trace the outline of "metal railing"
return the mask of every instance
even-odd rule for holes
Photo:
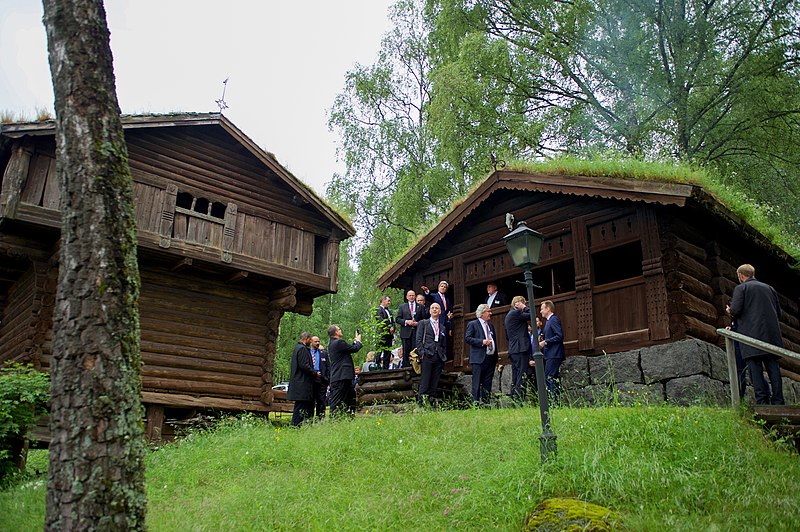
[[[719,328],[716,332],[725,338],[728,369],[730,383],[731,397],[731,403],[733,407],[738,407],[740,400],[738,378],[735,355],[735,350],[734,341],[739,342],[759,349],[767,353],[800,361],[800,354],[727,329],[723,328]]]

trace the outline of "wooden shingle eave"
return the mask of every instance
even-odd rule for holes
[[[687,184],[632,179],[601,177],[590,177],[558,174],[530,173],[508,170],[499,170],[492,173],[461,202],[456,205],[434,228],[425,235],[406,253],[380,276],[377,283],[379,289],[384,290],[418,261],[424,253],[441,241],[492,194],[499,190],[512,190],[561,194],[671,205],[683,207],[699,187]]]

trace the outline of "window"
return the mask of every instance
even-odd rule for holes
[[[176,207],[184,210],[222,220],[224,220],[227,206],[223,203],[219,202],[212,202],[206,198],[202,197],[195,198],[189,192],[178,192],[176,199]]]
[[[642,264],[642,256],[641,243],[637,241],[601,251],[592,254],[592,264],[594,280],[593,285],[600,285],[637,277],[643,275]]]

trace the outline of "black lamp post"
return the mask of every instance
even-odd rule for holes
[[[546,236],[528,227],[524,222],[519,222],[517,227],[504,237],[504,242],[515,266],[522,268],[524,272],[524,277],[531,309],[531,320],[532,334],[536,335],[534,292],[534,286],[532,272],[532,267],[539,263],[541,250]],[[551,429],[548,400],[544,372],[544,365],[543,356],[538,341],[533,342],[536,379],[538,392],[542,429],[542,433],[540,437],[540,451],[542,464],[547,462],[551,456],[556,454],[557,450],[556,436]]]

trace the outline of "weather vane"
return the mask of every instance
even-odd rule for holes
[[[230,108],[229,107],[225,101],[225,93],[227,84],[230,78],[226,78],[223,82],[223,91],[222,95],[220,99],[215,100],[215,102],[218,106],[221,114],[224,109]]]

